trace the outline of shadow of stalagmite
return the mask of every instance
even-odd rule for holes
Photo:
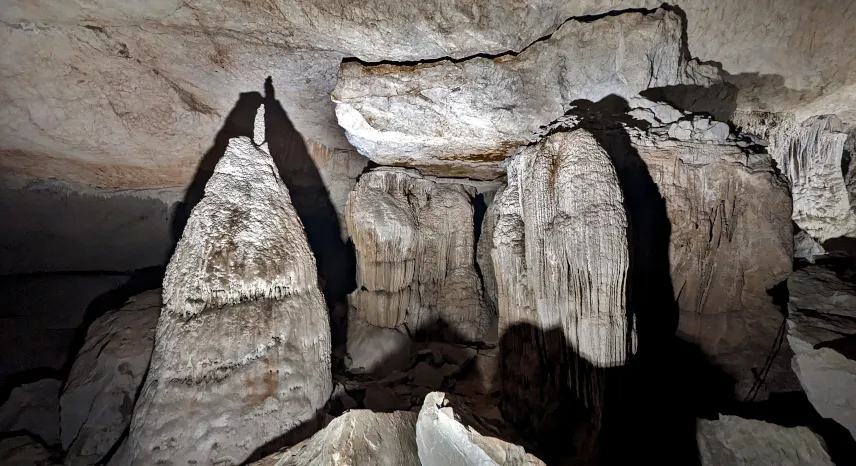
[[[339,219],[317,166],[311,157],[303,138],[295,128],[282,105],[276,98],[272,80],[269,76],[264,84],[264,96],[256,92],[242,93],[217,135],[213,144],[199,163],[195,176],[183,200],[176,208],[172,230],[174,242],[180,238],[192,209],[203,198],[205,186],[210,178],[217,163],[224,154],[230,139],[241,136],[252,137],[255,116],[260,106],[264,104],[266,141],[281,178],[289,190],[292,203],[303,224],[308,241],[316,260],[320,280],[328,306],[332,308],[334,303],[344,301],[345,295],[355,288],[355,261],[353,249],[341,240]]]
[[[346,295],[355,289],[356,260],[353,248],[341,239],[339,219],[321,175],[310,154],[303,137],[298,133],[280,102],[276,98],[272,81],[270,77],[265,81],[265,95],[263,101],[265,109],[266,141],[281,178],[288,188],[293,205],[304,226],[309,244],[315,256],[326,300],[331,310],[335,303],[344,301]]]

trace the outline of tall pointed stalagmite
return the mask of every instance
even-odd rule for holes
[[[560,403],[561,392],[570,387],[582,404],[598,412],[602,396],[603,368],[623,365],[635,346],[635,334],[625,308],[629,264],[628,227],[620,185],[608,155],[588,131],[557,132],[537,144],[524,148],[509,163],[507,186],[497,194],[492,210],[496,216],[493,234],[493,262],[497,282],[503,374],[503,410],[506,417],[517,423],[530,423],[537,431],[552,402]]]
[[[130,443],[133,465],[170,464],[241,464],[259,447],[314,418],[331,393],[330,333],[327,309],[318,286],[315,264],[302,225],[291,203],[287,188],[279,178],[264,140],[264,113],[261,107],[256,118],[254,141],[246,137],[232,138],[205,189],[205,196],[194,209],[168,267],[164,282],[164,302],[149,373],[132,421]]]

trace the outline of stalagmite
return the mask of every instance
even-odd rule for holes
[[[526,382],[549,384],[557,380],[567,380],[582,402],[597,410],[602,395],[599,374],[605,368],[623,365],[634,348],[635,334],[625,308],[629,260],[628,225],[621,188],[609,157],[589,132],[578,130],[556,133],[537,144],[524,148],[509,164],[507,186],[496,195],[492,258],[497,281],[501,350],[506,353],[503,380],[504,413],[517,422],[554,400],[537,400],[545,393],[560,397],[558,392],[541,392],[530,388]],[[537,356],[522,354],[537,351],[560,361],[539,361]],[[562,363],[570,373],[546,375]]]
[[[441,321],[465,340],[478,340],[484,336],[490,319],[490,312],[481,291],[480,280],[474,266],[475,257],[472,198],[475,192],[461,185],[430,180],[411,170],[384,168],[364,174],[349,198],[346,210],[346,217],[356,250],[358,266],[358,289],[352,297],[352,303],[364,320],[373,325],[391,328],[405,325],[411,334],[426,329]]]
[[[318,286],[315,264],[300,222],[264,143],[263,109],[258,111],[254,141],[246,137],[232,138],[205,189],[205,196],[193,211],[164,278],[164,306],[158,325],[150,370],[133,417],[130,435],[130,450],[134,465],[167,464],[241,464],[258,448],[314,418],[331,393],[330,334],[327,310]]]

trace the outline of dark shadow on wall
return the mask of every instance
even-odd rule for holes
[[[303,139],[292,123],[282,105],[276,98],[272,80],[269,76],[264,84],[264,96],[256,92],[242,93],[217,135],[214,143],[201,160],[184,200],[177,208],[173,225],[173,239],[177,242],[183,231],[192,208],[203,198],[205,186],[213,173],[214,168],[225,152],[230,138],[244,136],[252,138],[254,119],[259,107],[264,104],[266,141],[281,178],[289,190],[292,203],[304,226],[309,245],[316,259],[320,282],[329,308],[344,300],[346,294],[355,289],[355,258],[353,249],[341,239],[339,220],[326,187]]]
[[[288,188],[293,205],[304,226],[310,247],[314,253],[328,308],[332,309],[336,302],[341,302],[356,286],[356,262],[354,249],[342,240],[339,219],[321,175],[311,156],[304,140],[295,128],[281,104],[276,98],[272,81],[270,77],[265,82],[265,94],[264,99],[266,127],[266,141],[281,178]]]

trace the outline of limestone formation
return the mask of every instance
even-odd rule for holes
[[[161,306],[161,289],[155,289],[133,297],[121,308],[99,317],[88,329],[86,341],[78,353],[60,399],[63,449],[66,453],[65,463],[71,466],[95,464],[103,460],[123,435],[130,424],[136,398],[148,368],[154,343],[155,331]]]
[[[522,144],[534,142],[579,99],[597,101],[612,94],[628,99],[649,88],[683,85],[705,86],[718,81],[715,69],[687,61],[681,46],[682,21],[675,12],[658,10],[652,14],[630,13],[608,17],[593,22],[569,20],[547,39],[535,43],[517,55],[504,55],[494,59],[478,57],[459,61],[443,61],[413,66],[376,65],[366,66],[356,62],[343,63],[333,96],[339,123],[345,130],[349,141],[364,155],[383,165],[405,165],[441,175],[491,179],[502,175],[501,162]]]
[[[59,417],[59,391],[62,384],[59,380],[46,378],[19,386],[12,389],[7,400],[0,407],[0,433],[18,431],[26,432],[37,437],[47,445],[56,445],[60,443]]]
[[[856,438],[856,363],[851,343],[856,336],[856,271],[828,262],[799,269],[788,278],[788,286],[790,294],[788,325],[788,340],[795,354],[792,363],[793,369],[812,404],[821,416],[833,419],[847,429]]]
[[[826,253],[825,249],[806,232],[801,230],[794,235],[794,258],[799,259],[803,259],[811,263],[814,263],[817,257],[822,256]]]
[[[845,126],[836,115],[818,115],[799,122],[794,115],[781,115],[748,112],[735,114],[735,124],[741,125],[745,131],[756,134],[769,142],[769,152],[776,162],[777,166],[787,177],[790,182],[793,198],[793,219],[801,229],[820,242],[842,236],[856,237],[856,209],[851,204],[851,196],[845,182],[845,174],[842,170],[845,141],[848,137]]]
[[[543,462],[525,451],[522,447],[488,435],[489,431],[479,423],[475,417],[460,406],[456,406],[443,392],[433,392],[426,396],[416,424],[416,440],[419,456],[422,466],[443,466],[448,465],[477,466],[544,466]]]
[[[349,197],[346,213],[347,224],[355,245],[358,267],[358,289],[352,296],[352,303],[360,316],[370,324],[390,328],[405,325],[410,333],[416,333],[441,322],[462,338],[471,341],[478,340],[485,335],[491,316],[481,291],[481,283],[475,268],[475,256],[472,197],[474,192],[462,185],[428,179],[411,170],[384,168],[365,173]]]
[[[792,266],[793,242],[788,191],[784,180],[774,172],[769,156],[762,154],[747,154],[734,145],[665,141],[636,141],[631,145],[622,145],[622,131],[606,131],[600,136],[608,145],[624,190],[631,219],[634,248],[633,298],[641,344],[644,336],[652,343],[672,337],[676,325],[678,336],[700,346],[702,351],[736,379],[735,393],[741,399],[747,397],[758,379],[753,371],[766,371],[765,385],[756,396],[761,400],[768,389],[791,390],[796,382],[788,369],[788,349],[785,341],[768,370],[766,361],[777,342],[785,317],[767,292],[787,278]]]
[[[346,346],[347,355],[346,366],[353,373],[363,372],[380,375],[405,367],[409,362],[411,339],[403,328],[389,328],[369,324],[354,308],[350,308],[348,316]]]
[[[825,450],[821,439],[806,427],[785,427],[761,421],[723,415],[716,420],[699,419],[697,423],[697,442],[702,466],[736,465],[793,466],[830,466],[834,464]]]
[[[400,411],[392,413],[376,413],[366,410],[352,410],[335,419],[326,427],[304,442],[252,464],[252,466],[352,466],[363,465],[394,466],[421,466],[417,453],[415,429],[417,414],[412,412]]]
[[[49,466],[55,464],[51,459],[50,453],[41,445],[37,442],[26,436],[20,436],[10,437],[0,440],[0,464],[14,466],[18,465],[23,466]]]
[[[592,409],[593,420],[597,426],[602,401],[604,369],[623,365],[635,348],[635,333],[626,306],[629,259],[628,225],[621,188],[608,154],[586,130],[558,132],[518,153],[509,163],[507,186],[497,193],[494,203],[496,218],[494,229],[492,258],[496,276],[499,323],[503,417],[519,426],[534,430],[534,435],[548,427],[549,419],[559,417],[558,405],[571,402],[563,391],[570,389],[582,405]]]
[[[556,133],[537,145],[527,147],[511,160],[508,170],[508,186],[496,195],[497,218],[493,238],[494,245],[493,260],[497,281],[500,323],[500,333],[517,323],[529,323],[545,330],[561,328],[571,347],[581,358],[598,367],[609,367],[624,364],[635,337],[625,308],[627,273],[629,263],[628,226],[621,187],[608,155],[588,131],[577,130],[569,133]]]
[[[134,465],[161,464],[241,464],[257,449],[315,417],[332,391],[330,367],[330,332],[327,310],[319,290],[314,261],[299,219],[290,203],[288,190],[279,178],[264,141],[263,110],[258,111],[254,140],[245,137],[233,138],[206,186],[206,195],[192,212],[164,278],[164,307],[159,320],[150,370],[133,417],[130,434],[130,450]]]

